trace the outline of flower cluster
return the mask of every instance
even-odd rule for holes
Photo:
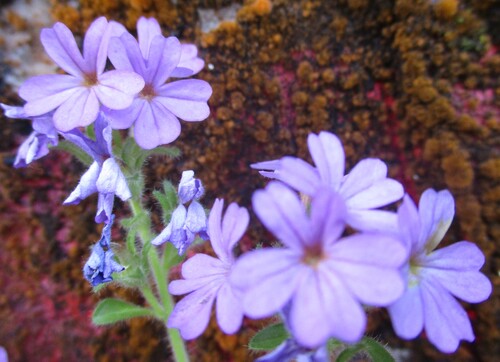
[[[158,21],[152,19],[140,18],[137,24],[139,42],[120,24],[100,17],[91,24],[85,35],[81,52],[73,35],[66,25],[59,23],[41,32],[41,42],[48,56],[68,74],[38,75],[25,81],[19,89],[19,95],[27,103],[22,107],[14,107],[2,104],[6,117],[31,119],[34,131],[19,148],[14,167],[24,167],[49,153],[49,146],[58,146],[60,135],[90,156],[93,162],[64,204],[76,204],[92,194],[98,193],[98,206],[95,221],[110,227],[115,195],[125,202],[132,196],[120,163],[113,154],[113,129],[133,128],[136,143],[146,150],[172,142],[180,135],[180,124],[178,118],[188,121],[202,121],[208,117],[209,111],[207,103],[212,91],[210,85],[203,80],[185,79],[174,82],[168,81],[170,77],[186,78],[195,74],[203,68],[204,62],[197,55],[196,46],[189,44],[181,44],[176,37],[163,37]],[[181,253],[192,241],[196,232],[202,235],[207,223],[203,208],[197,201],[203,191],[187,200],[184,190],[181,195],[183,204],[191,202],[188,211],[181,204],[171,223],[174,227],[172,239]],[[93,285],[111,280],[108,271],[118,271],[118,267],[109,261],[112,254],[108,244],[104,245],[102,241],[96,244],[84,271],[85,276]],[[95,137],[91,139],[81,128],[93,125]],[[105,69],[108,58],[115,69]],[[188,231],[181,235],[183,226]]]
[[[230,334],[237,329],[228,330],[226,323],[231,316],[236,321],[236,308],[250,318],[265,318],[281,313],[292,336],[277,349],[260,360],[265,361],[287,361],[302,355],[315,360],[327,360],[325,346],[330,337],[349,343],[360,341],[366,326],[365,306],[388,307],[397,334],[403,338],[415,338],[425,326],[431,342],[444,352],[455,351],[461,338],[470,341],[474,338],[468,317],[453,296],[469,302],[481,302],[491,294],[491,283],[479,270],[485,260],[482,254],[472,243],[462,242],[434,251],[450,224],[454,213],[453,199],[448,191],[427,190],[422,196],[418,211],[407,195],[397,213],[377,209],[400,199],[405,194],[400,183],[387,177],[387,167],[380,159],[361,160],[348,175],[344,175],[344,152],[339,139],[329,132],[309,135],[308,143],[316,168],[297,158],[290,157],[254,164],[264,175],[274,178],[265,189],[256,191],[252,199],[253,209],[262,223],[277,237],[284,247],[258,249],[245,254],[236,260],[227,257],[236,240],[240,238],[247,223],[247,213],[242,213],[239,223],[236,213],[226,213],[221,234],[214,215],[220,215],[222,206],[217,201],[210,214],[209,235],[218,259],[199,254],[187,261],[182,268],[183,280],[170,282],[170,290],[175,294],[191,293],[178,304],[169,322],[169,326],[179,328],[184,339],[199,336],[207,324],[212,301],[217,297],[217,319],[223,331]],[[218,306],[227,304],[218,300],[230,294],[234,305],[226,310]],[[238,230],[232,244],[227,242],[229,235],[224,229]],[[346,226],[353,227],[357,232],[344,233]],[[230,247],[221,255],[221,242]]]

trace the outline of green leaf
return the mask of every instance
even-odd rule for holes
[[[361,341],[353,345],[348,346],[337,358],[337,362],[346,362],[350,361],[355,357],[360,354],[368,355],[373,362],[395,362],[393,357],[381,343],[370,337],[364,337]]]
[[[183,255],[179,255],[177,249],[169,242],[167,242],[164,249],[163,254],[163,267],[165,271],[167,271],[172,267],[182,262],[185,258],[185,254]]]
[[[59,142],[57,146],[51,147],[51,149],[53,149],[65,151],[69,153],[75,157],[86,166],[90,166],[93,162],[93,158],[80,148],[74,144],[66,140],[63,140]]]
[[[283,323],[276,323],[268,326],[256,333],[252,338],[249,343],[249,348],[253,350],[272,350],[276,348],[288,338],[289,334],[285,327]]]
[[[351,361],[354,357],[363,352],[363,346],[359,343],[352,345],[343,350],[339,355],[336,360],[336,362],[347,362]]]
[[[170,158],[176,158],[180,157],[181,153],[180,149],[176,147],[172,146],[168,147],[162,146],[154,148],[148,151],[148,156],[157,155],[167,156]]]
[[[107,325],[122,321],[136,317],[145,317],[154,316],[154,313],[150,309],[144,308],[122,300],[113,298],[106,298],[98,303],[92,315],[92,322],[96,325]]]
[[[153,191],[153,195],[159,202],[162,209],[163,216],[163,220],[164,224],[168,223],[174,210],[177,206],[178,202],[178,197],[176,189],[170,181],[165,180],[163,183],[163,191],[159,191],[157,190]]]
[[[394,357],[390,353],[381,343],[374,339],[370,337],[364,337],[361,342],[364,346],[364,348],[367,353],[372,359],[375,362],[395,362]]]

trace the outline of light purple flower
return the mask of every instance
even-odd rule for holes
[[[190,293],[177,303],[168,321],[168,328],[178,328],[183,339],[193,339],[201,335],[208,325],[214,300],[216,300],[216,314],[218,323],[224,333],[231,334],[236,333],[241,326],[243,315],[238,297],[228,281],[228,276],[234,263],[233,248],[243,235],[249,223],[249,215],[247,210],[234,203],[230,204],[222,219],[223,200],[217,198],[210,213],[208,231],[212,247],[218,258],[213,257],[203,254],[197,254],[185,262],[182,266],[182,275],[184,279],[173,281],[169,284],[169,290],[174,296]]]
[[[256,191],[253,197],[253,207],[261,222],[287,247],[259,249],[243,255],[236,263],[231,274],[231,283],[243,293],[243,309],[245,314],[252,318],[268,317],[283,309],[286,304],[291,303],[288,323],[293,336],[298,343],[307,348],[319,348],[332,336],[348,343],[357,341],[362,337],[366,323],[366,316],[360,303],[377,306],[387,306],[402,295],[404,284],[398,269],[407,257],[405,249],[398,240],[386,235],[371,233],[363,233],[341,238],[346,210],[343,198],[328,187],[318,189],[311,202],[309,216],[296,193],[280,182],[271,182],[265,189]]]
[[[1,108],[3,108],[6,117],[17,119],[32,119],[32,126],[34,130],[26,140],[20,146],[13,166],[17,168],[25,167],[33,161],[41,158],[49,153],[49,149],[48,146],[57,146],[58,142],[58,133],[53,124],[52,118],[52,114],[47,114],[35,117],[31,117],[26,114],[23,107],[16,107],[7,105],[0,103]]]
[[[455,207],[452,195],[446,190],[437,192],[429,188],[421,195],[418,211],[412,200],[406,195],[398,211],[401,238],[410,251],[407,263],[403,268],[407,282],[407,289],[401,298],[388,308],[396,334],[402,338],[409,339],[417,337],[424,327],[429,340],[440,350],[446,353],[454,352],[458,347],[460,340],[473,341],[474,335],[467,313],[454,297],[459,298],[470,303],[482,302],[488,298],[492,290],[491,282],[479,271],[484,263],[484,256],[475,244],[467,241],[461,241],[440,249],[434,250],[443,238],[453,219]]]
[[[183,171],[180,183],[178,189],[178,195],[180,200],[182,204],[186,204],[188,202],[192,200],[197,200],[201,198],[204,193],[204,189],[202,184],[199,179],[194,178],[194,171],[190,170],[186,170],[188,171]]]
[[[381,160],[372,158],[365,159],[356,164],[349,174],[344,176],[345,157],[342,145],[338,137],[331,133],[323,131],[318,134],[309,134],[308,139],[308,146],[316,168],[299,158],[286,156],[278,160],[260,162],[250,166],[259,170],[262,175],[280,180],[296,190],[310,196],[314,195],[320,187],[327,185],[342,196],[347,207],[347,213],[346,222],[355,229],[369,231],[397,231],[397,219],[395,213],[375,209],[389,204],[400,199],[404,193],[402,185],[395,180],[387,177],[387,167]]]
[[[28,79],[21,87],[19,91],[20,97],[27,101],[24,108],[28,116],[38,116],[55,110],[53,119],[55,127],[60,131],[67,132],[77,127],[90,125],[97,117],[101,104],[111,109],[123,109],[129,107],[134,97],[144,86],[144,81],[139,75],[129,71],[115,70],[104,72],[107,57],[108,45],[110,37],[117,36],[126,31],[123,26],[113,21],[109,22],[104,17],[100,17],[92,23],[86,33],[83,44],[83,56],[79,49],[73,35],[69,29],[62,23],[57,23],[51,28],[43,29],[41,33],[41,41],[47,54],[51,57],[53,61],[69,74],[65,75],[58,74],[37,76]]]
[[[113,156],[111,143],[112,139],[112,129],[104,115],[100,113],[95,123],[95,127],[96,141],[92,140],[85,136],[78,130],[73,130],[63,135],[67,140],[77,145],[95,160],[81,178],[79,183],[75,189],[64,202],[65,205],[72,204],[77,204],[87,197],[98,191],[98,210],[95,218],[96,222],[109,222],[112,212],[115,194],[123,201],[128,200],[131,196],[125,177]]]
[[[198,70],[196,55],[193,56],[191,47],[183,48],[176,37],[163,37],[158,23],[153,19],[140,18],[137,25],[139,42],[130,33],[124,33],[118,38],[111,39],[109,49],[109,58],[116,69],[136,72],[142,76],[146,83],[145,87],[135,99],[130,107],[122,111],[106,110],[111,120],[112,127],[116,129],[125,129],[134,125],[134,136],[137,142],[142,148],[151,149],[159,145],[172,142],[179,136],[181,127],[178,118],[188,121],[201,121],[207,118],[210,112],[207,102],[212,92],[210,85],[202,80],[191,79],[165,83],[170,76],[187,76],[189,72],[193,73]],[[183,60],[183,53],[184,49],[190,50]]]

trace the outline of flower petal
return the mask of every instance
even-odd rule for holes
[[[95,223],[109,223],[112,217],[112,211],[114,203],[114,193],[105,194],[99,193],[98,196],[98,203],[97,212],[95,218]]]
[[[97,191],[96,183],[99,176],[100,171],[100,167],[98,163],[94,162],[84,174],[81,178],[79,183],[75,189],[64,202],[63,205],[73,204],[77,204],[84,199]]]
[[[484,255],[477,245],[467,241],[460,241],[452,244],[446,247],[438,249],[434,251],[421,260],[422,265],[428,268],[447,269],[461,271],[477,271],[484,265],[485,259]]]
[[[406,247],[410,250],[415,249],[415,252],[418,244],[418,239],[420,231],[420,220],[419,216],[418,211],[415,204],[409,196],[405,195],[402,203],[398,209],[397,213],[398,217],[399,234]]]
[[[386,306],[395,301],[404,293],[405,285],[402,276],[398,269],[394,267],[383,267],[370,265],[366,265],[359,263],[346,262],[335,258],[331,263],[327,263],[327,267],[340,278],[356,298],[364,304],[375,306]]]
[[[176,304],[167,323],[168,328],[175,328],[179,329],[181,335],[184,339],[188,340],[196,338],[201,335],[208,325],[210,318],[212,306],[218,290],[210,283],[205,286],[184,297],[183,299]]]
[[[66,132],[78,127],[84,127],[89,125],[96,120],[99,111],[100,105],[94,90],[81,87],[71,97],[61,104],[54,114],[53,121],[54,121],[54,125],[59,131]]]
[[[205,62],[201,58],[197,57],[198,49],[194,44],[181,44],[181,57],[177,66],[170,75],[172,77],[187,77],[196,74],[202,70],[204,66]]]
[[[116,70],[103,73],[99,77],[99,84],[94,88],[101,103],[111,109],[124,109],[130,106],[132,103],[136,94],[140,92],[144,86],[144,81],[141,76],[133,72]]]
[[[213,257],[203,254],[199,253],[188,259],[182,266],[182,274],[183,278],[187,279],[200,278],[208,276],[223,276],[227,274],[228,270],[221,261]]]
[[[153,38],[158,35],[162,34],[160,26],[156,19],[150,18],[140,17],[137,23],[137,30],[139,43],[141,52],[144,59],[148,59],[148,56],[150,52],[150,48]]]
[[[345,206],[344,201],[340,195],[329,187],[324,186],[319,188],[311,203],[311,227],[309,231],[311,234],[309,241],[315,243],[317,240],[321,240],[324,246],[334,242],[340,237],[345,228],[346,207]]]
[[[285,304],[289,301],[296,288],[296,284],[300,275],[301,270],[299,262],[300,256],[289,250],[283,249],[262,249],[250,252],[239,258],[233,267],[230,276],[231,285],[237,289],[243,291],[243,309],[245,313],[252,318],[257,318],[268,317],[282,309]]]
[[[158,96],[156,99],[166,108],[178,117],[186,121],[201,121],[205,119],[211,114],[207,102],[212,93],[212,89],[208,83],[202,80],[192,79],[187,80],[181,80],[165,84],[159,88],[157,92]]]
[[[298,158],[286,156],[280,160],[280,167],[277,173],[277,178],[291,187],[296,190],[310,196],[314,195],[321,184],[321,180],[318,171],[308,163]]]
[[[51,111],[58,107],[76,93],[81,92],[83,88],[79,86],[79,81],[75,77],[64,75],[44,75],[31,78],[24,82],[19,91],[20,96],[28,102],[23,106],[27,116],[35,116],[42,115]]]
[[[108,25],[108,22],[106,18],[102,16],[94,20],[86,31],[83,43],[83,57],[85,62],[82,70],[87,74],[97,73],[97,63],[99,62],[101,66],[101,72],[104,67],[107,52],[101,52],[101,56],[99,60],[98,59],[99,48],[100,48],[105,36]],[[105,45],[107,49],[107,40]],[[102,59],[103,54],[105,59]]]
[[[146,72],[144,76],[146,82],[152,85],[156,88],[162,86],[166,81],[179,62],[181,55],[181,46],[179,40],[174,37],[165,38],[161,35],[153,37],[146,63],[147,65]]]
[[[183,279],[175,280],[170,282],[168,287],[169,291],[172,295],[180,295],[187,294],[204,287],[208,284],[212,282],[214,286],[218,283],[222,285],[225,279],[219,275],[207,275],[207,276],[191,279]]]
[[[115,69],[125,71],[133,71],[144,77],[145,73],[145,62],[136,39],[129,33],[125,31],[119,38],[115,37],[110,39],[109,43],[108,56]]]
[[[376,233],[358,233],[341,239],[329,247],[328,252],[332,260],[356,263],[364,265],[378,266],[384,268],[398,268],[407,260],[407,250],[398,239],[387,235]]]
[[[204,208],[201,204],[196,201],[192,201],[188,207],[185,225],[192,233],[199,233],[206,230],[207,219]]]
[[[222,237],[222,213],[223,209],[224,201],[223,199],[216,199],[212,208],[209,215],[208,224],[208,232],[210,239],[211,244],[214,251],[219,258],[224,261],[227,261],[227,258],[225,244]]]
[[[154,101],[150,102],[144,102],[134,126],[134,136],[139,146],[145,149],[151,149],[163,144],[167,144],[172,142],[179,136],[181,129],[178,119],[163,106]]]
[[[419,212],[421,223],[421,232],[419,236],[419,242],[422,249],[424,245],[427,252],[434,250],[441,241],[449,227],[453,219],[455,211],[455,205],[453,197],[448,190],[437,192],[432,189],[427,189],[422,195],[419,204]]]
[[[466,312],[458,302],[445,290],[438,284],[423,280],[421,286],[421,292],[424,309],[424,319],[425,329],[430,342],[434,344],[438,349],[445,353],[451,353],[457,350],[461,338],[470,342],[474,340],[474,336],[470,322]]]
[[[301,250],[305,245],[309,245],[309,241],[312,236],[309,232],[311,224],[306,215],[304,206],[300,201],[297,195],[290,189],[281,183],[273,181],[263,190],[257,190],[254,194],[252,198],[253,209],[261,221],[266,227],[270,231],[285,245],[290,248],[297,250]]]
[[[488,299],[492,291],[492,285],[488,278],[483,274],[477,271],[470,271],[448,270],[429,268],[425,268],[421,271],[423,277],[432,279],[439,282],[443,288],[447,290],[456,297],[470,303],[478,303]]]
[[[236,297],[231,287],[228,283],[224,283],[218,291],[216,303],[216,314],[218,323],[224,333],[231,334],[237,333],[241,326],[243,318],[243,312],[240,299]]]
[[[131,127],[137,119],[146,100],[139,98],[135,98],[130,106],[124,109],[120,110],[114,110],[106,107],[102,107],[102,111],[106,116],[110,124],[113,129],[127,129]]]
[[[357,341],[362,337],[366,323],[366,316],[360,304],[354,299],[341,281],[333,274],[327,272],[321,265],[316,272],[311,271],[305,274],[293,298],[289,323],[294,336],[299,344],[311,348],[315,348],[323,345],[330,336],[349,343]]]
[[[225,213],[222,223],[222,233],[224,245],[225,252],[231,261],[232,254],[232,250],[234,246],[241,238],[245,232],[248,226],[250,218],[248,211],[244,207],[240,207],[235,203],[231,203],[228,207]]]
[[[381,207],[389,204],[402,198],[404,194],[403,186],[397,181],[392,179],[381,179],[383,180],[376,181],[369,187],[359,192],[346,200],[346,204],[348,208],[361,209],[368,209]]]
[[[121,170],[119,166],[113,158],[108,158],[103,164],[100,174],[96,182],[96,187],[100,193],[112,193],[118,196],[122,201],[126,201],[132,196],[127,184],[126,179]]]
[[[397,214],[393,212],[381,210],[367,210],[347,209],[346,223],[355,229],[362,231],[391,233],[389,234],[395,235],[399,232]]]
[[[344,174],[344,169],[345,157],[342,145],[338,137],[331,133],[327,132],[321,132],[317,135],[312,133],[308,136],[308,144],[309,150],[320,175],[322,182],[323,183],[330,186],[335,190],[339,190]]]
[[[68,73],[73,75],[76,77],[83,77],[83,70],[85,66],[84,60],[77,45],[73,35],[67,26],[60,22],[58,22],[51,28],[46,28],[41,31],[40,39],[45,50],[51,59]]]
[[[357,163],[348,175],[346,175],[341,185],[340,192],[346,200],[352,197],[358,193],[370,187],[375,183],[386,178],[387,174],[387,167],[384,162],[378,159],[368,158]]]
[[[418,336],[422,330],[424,325],[423,309],[422,298],[420,294],[420,288],[416,285],[410,285],[402,296],[394,303],[387,308],[395,331],[398,336],[404,339],[412,339]]]

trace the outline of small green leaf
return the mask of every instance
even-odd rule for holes
[[[86,166],[90,166],[91,165],[93,161],[92,157],[80,148],[74,144],[66,140],[63,140],[59,142],[57,146],[50,148],[53,149],[65,151],[69,153],[75,157]]]
[[[163,215],[163,221],[166,225],[171,217],[171,215],[178,203],[178,198],[176,189],[170,181],[165,180],[163,183],[163,191],[157,190],[153,191],[153,196],[157,199],[161,206]]]
[[[253,350],[272,350],[276,348],[286,340],[289,336],[289,334],[285,327],[283,323],[278,323],[266,327],[255,334],[252,338],[249,343],[249,348]]]
[[[181,154],[181,152],[179,148],[171,146],[169,147],[162,146],[154,148],[148,151],[148,155],[160,155],[167,156],[170,158],[178,158]]]
[[[395,362],[395,361],[391,354],[387,350],[384,346],[374,339],[370,337],[364,337],[361,341],[355,344],[349,346],[345,349],[340,354],[337,359],[337,362],[348,362],[352,360],[356,355],[363,354],[369,356],[373,362]]]
[[[164,270],[168,271],[170,268],[180,263],[185,259],[185,255],[179,255],[177,249],[169,242],[167,242],[164,249],[163,256],[163,266]]]
[[[143,317],[154,316],[154,313],[150,309],[144,308],[122,300],[113,298],[106,298],[98,303],[92,315],[92,320],[95,325],[107,325],[122,321],[136,317]]]
[[[356,343],[356,344],[348,346],[347,348],[342,351],[338,357],[337,356],[336,362],[347,362],[351,361],[354,357],[362,352],[363,352],[363,347],[360,343]]]
[[[370,337],[364,337],[361,342],[364,346],[364,348],[367,353],[372,359],[375,362],[395,362],[394,357],[390,353],[381,343],[374,339]]]

